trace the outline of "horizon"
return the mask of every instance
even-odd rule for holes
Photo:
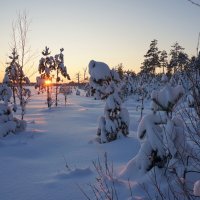
[[[108,64],[110,68],[115,67],[122,62],[125,70],[132,70],[138,73],[142,62],[152,40],[157,38],[159,49],[169,51],[174,43],[178,42],[189,56],[196,55],[196,49],[199,31],[200,22],[196,20],[200,17],[200,8],[192,4],[187,0],[177,0],[175,3],[173,0],[165,1],[154,0],[150,1],[146,0],[127,0],[123,1],[117,0],[104,0],[100,1],[96,0],[85,0],[84,2],[80,0],[72,1],[74,0],[42,1],[28,1],[22,0],[16,1],[12,0],[0,1],[0,18],[5,20],[0,21],[2,29],[0,40],[1,47],[0,52],[0,72],[1,76],[0,81],[1,82],[10,50],[9,44],[12,39],[11,35],[12,31],[12,23],[15,19],[18,11],[27,10],[29,19],[31,20],[30,31],[28,34],[28,41],[32,51],[35,55],[34,64],[32,69],[37,70],[40,57],[42,57],[41,53],[46,45],[49,47],[53,55],[59,53],[60,48],[64,47],[65,65],[66,65],[70,76],[73,81],[75,80],[75,74],[80,73],[83,77],[83,68],[87,67],[90,60],[102,61]],[[40,74],[38,73],[30,80],[35,82],[35,76]]]

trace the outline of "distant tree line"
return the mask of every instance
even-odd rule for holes
[[[141,69],[140,73],[145,74],[149,74],[154,75],[156,74],[156,70],[162,68],[162,72],[165,73],[170,76],[171,75],[177,72],[186,72],[192,70],[194,66],[198,66],[200,67],[199,65],[194,65],[194,62],[197,62],[200,58],[200,54],[197,55],[190,58],[187,53],[185,53],[184,48],[177,42],[174,43],[171,47],[169,54],[164,50],[160,51],[157,46],[158,42],[155,38],[154,40],[151,41],[150,46],[147,52],[144,56],[144,60],[142,64],[140,69]]]

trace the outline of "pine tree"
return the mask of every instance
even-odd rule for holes
[[[160,52],[158,49],[157,44],[157,40],[155,39],[152,41],[151,42],[150,47],[146,54],[144,55],[145,59],[143,63],[142,64],[141,69],[146,73],[150,73],[155,74],[156,68],[156,67],[160,67],[160,62],[159,58]]]
[[[170,56],[171,56],[168,67],[172,69],[173,69],[174,73],[178,72],[176,71],[181,71],[181,73],[186,65],[187,65],[188,61],[188,56],[185,52],[184,54],[184,48],[179,45],[177,41],[173,46],[171,46],[172,48],[170,52]]]
[[[58,102],[57,104],[58,98],[57,99],[58,93],[58,84],[61,80],[60,76],[59,75],[61,72],[61,75],[69,80],[70,80],[70,77],[68,73],[67,74],[67,69],[65,65],[64,67],[64,56],[62,52],[65,50],[62,48],[60,49],[60,53],[55,55],[56,56],[50,56],[51,52],[50,52],[48,47],[45,47],[45,49],[42,53],[43,57],[40,59],[39,64],[38,70],[41,76],[36,78],[37,83],[36,84],[36,88],[38,87],[40,91],[47,90],[47,103],[49,108],[51,107],[53,103],[52,96],[50,89],[50,83],[52,82],[54,75],[51,73],[56,72],[56,100],[55,105],[57,106]]]
[[[59,77],[60,72],[63,77],[68,79],[69,81],[70,79],[70,77],[68,73],[67,74],[67,69],[65,65],[64,64],[64,56],[62,52],[65,50],[62,47],[60,50],[60,53],[56,55],[55,56],[56,73],[56,95],[55,104],[57,107],[58,103],[58,84],[61,80],[60,75]]]
[[[123,79],[124,72],[123,69],[123,64],[121,63],[119,64],[118,64],[116,68],[117,68],[117,71],[120,77],[120,79]]]
[[[189,63],[189,59],[187,54],[183,52],[180,52],[178,58],[179,64],[178,62],[178,67],[179,71],[183,72],[184,71],[186,70]]]
[[[26,84],[30,84],[30,81],[28,77],[24,74],[22,66],[21,67],[18,61],[19,56],[17,54],[15,49],[13,49],[12,54],[13,55],[8,57],[12,60],[11,61],[5,71],[5,76],[8,78],[9,82],[10,83],[8,83],[12,90],[14,106],[14,111],[18,110],[17,109],[16,98],[17,96],[20,102],[21,112],[21,119],[23,120],[25,112],[25,108],[28,100],[29,99],[31,94],[30,90],[25,88],[23,85]]]
[[[41,52],[44,57],[40,58],[38,70],[41,76],[36,78],[37,83],[36,84],[36,89],[38,86],[40,91],[45,89],[46,87],[47,93],[47,104],[49,108],[51,107],[53,102],[52,99],[50,88],[50,84],[52,81],[53,76],[52,75],[52,71],[55,71],[56,69],[56,65],[55,60],[53,56],[50,56],[51,52],[50,52],[48,47],[45,47],[45,50]]]
[[[160,59],[160,65],[163,69],[163,73],[164,75],[165,71],[164,69],[168,66],[168,61],[167,60],[168,56],[166,51],[164,49],[162,52],[161,50]]]

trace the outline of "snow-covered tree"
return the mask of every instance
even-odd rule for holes
[[[131,95],[136,91],[136,77],[135,73],[129,71],[125,71],[124,70],[123,75],[121,82],[122,86],[121,88],[121,92],[123,97],[126,98]]]
[[[152,113],[145,115],[140,122],[138,128],[137,133],[138,137],[141,142],[141,147],[137,155],[132,160],[131,159],[122,173],[123,177],[130,173],[131,170],[139,170],[143,174],[150,170],[156,166],[161,168],[167,165],[168,162],[168,167],[171,165],[176,168],[175,163],[181,163],[177,161],[186,162],[186,152],[187,147],[184,126],[183,121],[177,117],[173,115],[173,111],[178,102],[183,95],[184,91],[183,86],[179,85],[175,87],[171,86],[166,75],[163,75],[162,80],[166,85],[159,91],[153,91],[151,95],[152,105],[151,103]]]
[[[53,56],[50,56],[51,52],[50,52],[48,47],[45,47],[45,50],[43,51],[42,52],[43,57],[40,59],[39,64],[38,70],[40,74],[40,76],[38,77],[36,77],[36,88],[39,88],[40,91],[46,89],[47,91],[47,104],[49,108],[51,107],[53,103],[52,96],[50,89],[50,84],[52,81],[52,71],[55,71],[56,69],[56,65],[55,60]]]
[[[200,121],[199,123],[200,117],[200,81],[199,83],[200,77],[200,53],[197,57],[193,57],[191,60],[190,65],[190,70],[187,70],[186,75],[187,80],[184,82],[189,82],[189,90],[187,95],[187,99],[189,107],[190,107],[194,108],[195,114],[195,116],[196,114],[198,119],[196,124],[199,124],[198,127],[200,124]],[[194,116],[191,118],[195,119],[196,117]]]
[[[167,124],[162,127],[162,135],[163,139],[161,144],[166,147],[166,151],[165,155],[171,157],[171,159],[186,159],[185,155],[186,151],[186,141],[183,120],[175,116],[173,116],[173,112],[175,107],[180,99],[183,95],[184,93],[184,89],[182,85],[172,86],[168,82],[166,75],[163,75],[162,80],[165,84],[164,88],[159,91],[160,92],[154,91],[153,91],[151,95],[152,103],[152,109],[155,114],[159,111],[165,112],[166,114],[166,123]]]
[[[100,143],[102,143],[109,142],[118,138],[122,136],[127,136],[129,133],[129,116],[128,112],[126,108],[122,108],[122,100],[120,96],[120,78],[118,73],[114,70],[110,70],[107,64],[106,64],[102,62],[97,62],[93,60],[89,63],[90,84],[95,88],[99,99],[106,99],[106,103],[104,111],[104,116],[100,117],[98,130],[97,135],[98,135],[100,139]]]
[[[67,69],[65,65],[64,64],[64,56],[62,52],[65,50],[62,47],[60,50],[60,53],[56,55],[55,56],[56,72],[56,95],[55,104],[57,107],[58,103],[58,84],[61,80],[60,76],[58,75],[61,74],[64,78],[68,78],[66,79],[70,80],[70,77],[68,73],[67,74]]]
[[[57,104],[58,98],[57,100],[58,92],[58,84],[61,80],[60,74],[64,77],[70,80],[69,74],[67,73],[67,69],[65,65],[64,64],[64,56],[62,52],[65,50],[62,48],[60,49],[60,53],[55,55],[56,56],[50,56],[51,52],[50,52],[48,47],[45,47],[45,50],[42,52],[43,56],[40,60],[39,63],[38,72],[39,70],[40,76],[38,77],[36,77],[36,88],[39,88],[40,91],[47,89],[47,101],[48,107],[51,107],[53,103],[52,94],[51,95],[50,85],[52,82],[53,76],[54,78],[53,72],[56,72],[56,101],[55,105],[57,106]]]
[[[25,110],[26,105],[31,94],[30,90],[24,87],[24,84],[30,84],[30,81],[28,77],[24,74],[23,69],[19,64],[18,61],[18,56],[15,49],[13,49],[12,54],[12,55],[8,57],[12,60],[11,61],[5,71],[5,73],[4,82],[9,85],[10,88],[11,86],[13,97],[14,106],[13,108],[15,112],[17,110],[17,106],[16,97],[19,99],[21,110],[21,119],[23,119],[24,118]]]

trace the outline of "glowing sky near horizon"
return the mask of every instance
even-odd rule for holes
[[[200,31],[200,7],[194,6],[186,0],[0,0],[0,73],[4,73],[8,53],[10,49],[9,44],[11,41],[11,31],[12,22],[17,16],[17,11],[27,10],[31,21],[30,31],[28,37],[32,52],[37,52],[34,66],[37,70],[41,50],[42,51],[46,45],[51,48],[52,54],[58,53],[60,48],[64,47],[65,64],[68,68],[69,73],[73,79],[78,71],[83,74],[83,68],[87,67],[88,63],[92,59],[105,62],[111,67],[118,65],[119,63],[123,63],[125,69],[131,69],[138,72],[144,55],[148,49],[151,40],[157,39],[159,49],[169,51],[172,45],[177,41],[180,45],[184,47],[186,52],[190,55],[196,54],[196,49],[198,34]]]

